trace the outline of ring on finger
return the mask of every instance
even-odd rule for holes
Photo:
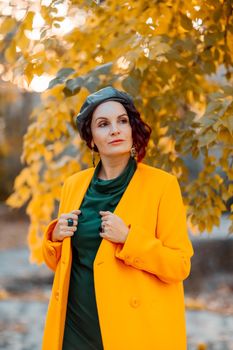
[[[74,224],[74,222],[72,218],[68,218],[67,220],[68,226],[73,226]]]

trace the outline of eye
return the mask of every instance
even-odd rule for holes
[[[102,123],[101,123],[97,126],[101,127],[106,125],[108,123],[104,122]]]
[[[126,123],[128,123],[128,120],[126,119],[121,119],[121,122]]]

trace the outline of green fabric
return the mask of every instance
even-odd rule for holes
[[[93,269],[93,262],[100,244],[103,238],[99,234],[99,230],[101,226],[101,219],[100,210],[113,212],[130,181],[137,167],[136,160],[130,157],[127,165],[121,174],[116,178],[108,180],[103,180],[98,178],[98,174],[101,166],[101,159],[97,165],[95,171],[80,208],[82,213],[79,217],[78,227],[71,240],[72,244],[72,264],[68,300],[64,335],[63,346],[63,350],[103,350],[103,348],[94,288]]]

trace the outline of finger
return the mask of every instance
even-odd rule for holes
[[[79,209],[71,211],[71,213],[77,214],[77,215],[81,214],[81,210]]]
[[[73,225],[71,226],[68,225],[68,222],[66,218],[64,221],[64,225],[71,227],[76,226],[77,226],[78,222],[78,220],[73,219]]]
[[[70,237],[74,235],[74,232],[68,231],[64,233],[64,237]]]
[[[75,226],[71,226],[73,227],[70,227],[69,226],[68,231],[73,231],[74,233],[77,229],[77,227]],[[71,228],[71,230],[69,229]],[[67,228],[66,227],[66,229],[67,229]]]
[[[68,222],[67,219],[60,219],[59,221],[60,225],[67,226],[68,226]],[[78,220],[73,219],[74,226],[75,224],[77,227]]]
[[[111,222],[111,221],[107,219],[109,218],[104,218],[103,220],[102,218],[102,222],[105,226],[109,226]]]
[[[68,218],[72,218],[74,220],[78,220],[78,215],[77,214],[73,214],[72,212],[67,214]]]
[[[61,214],[61,216],[60,217],[64,219],[72,218],[73,219],[77,220],[78,219],[78,215],[70,213],[65,213],[67,214]]]
[[[104,232],[100,231],[99,234],[101,237],[106,237],[106,232]]]
[[[107,211],[99,211],[100,215],[105,216],[111,214],[111,212]]]
[[[110,218],[110,216],[108,215],[106,215],[102,217],[101,220],[104,221],[111,219]]]
[[[62,226],[60,227],[62,232],[71,231],[76,231],[77,228],[74,226]]]
[[[105,222],[104,224],[102,221],[101,227],[104,231],[105,226]]]
[[[62,226],[66,226],[68,223],[66,219],[60,218],[59,221],[60,228]]]

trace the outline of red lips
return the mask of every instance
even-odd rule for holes
[[[122,139],[118,139],[114,140],[111,142],[110,143],[118,142],[123,141],[125,140]]]

